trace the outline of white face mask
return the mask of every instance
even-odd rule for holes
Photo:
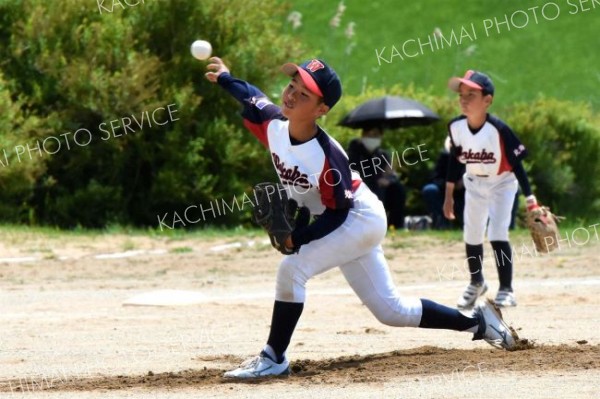
[[[382,139],[380,138],[367,137],[363,137],[361,140],[366,149],[370,152],[374,152],[376,149],[380,147]]]

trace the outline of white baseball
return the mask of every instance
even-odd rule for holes
[[[191,52],[194,57],[200,60],[205,60],[210,57],[212,50],[212,45],[207,41],[201,40],[197,40],[192,43],[191,48]]]

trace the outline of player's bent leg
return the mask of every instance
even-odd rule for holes
[[[400,297],[393,283],[381,246],[377,246],[369,253],[353,261],[339,267],[349,284],[363,303],[380,322],[387,325],[401,327],[418,327],[422,313],[422,306],[419,298]]]
[[[379,321],[387,325],[399,327],[413,327],[446,329],[462,331],[476,332],[478,323],[476,319],[465,316],[457,310],[440,305],[428,300],[411,297],[403,297],[399,295],[393,282],[382,250],[380,246],[373,249],[371,253],[340,267],[345,277],[353,289],[362,301]]]
[[[379,244],[385,236],[387,229],[386,213],[382,203],[365,187],[357,197],[354,205],[343,224],[325,237],[311,242],[301,247],[298,254],[284,257],[279,267],[277,278],[276,293],[276,300],[288,302],[305,302],[305,283],[311,278],[333,268],[358,259],[371,252],[373,247]]]
[[[399,296],[391,278],[381,247],[376,247],[371,253],[340,267],[346,279],[359,297],[380,322],[391,326],[445,329],[474,333],[473,340],[482,339],[494,346],[509,349],[514,348],[517,339],[516,335],[504,322],[500,313],[491,302],[481,302],[476,308],[473,317],[465,316],[457,310],[436,303],[427,299],[405,298]]]

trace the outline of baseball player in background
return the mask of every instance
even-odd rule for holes
[[[299,206],[308,206],[312,215],[319,215],[312,223],[293,231],[286,241],[286,246],[295,253],[285,256],[280,263],[276,279],[275,298],[269,336],[260,354],[244,362],[237,368],[225,373],[225,377],[248,378],[290,374],[290,369],[286,351],[304,306],[306,282],[312,277],[338,266],[347,281],[360,299],[379,321],[390,326],[444,329],[473,333],[473,339],[483,339],[494,346],[510,349],[514,347],[517,340],[492,304],[483,301],[476,306],[472,316],[466,316],[457,310],[423,299],[399,296],[393,283],[381,245],[387,230],[386,213],[382,203],[350,168],[348,158],[341,145],[316,124],[318,118],[326,114],[340,99],[342,92],[341,83],[336,72],[322,60],[314,59],[299,65],[290,63],[283,65],[282,71],[290,77],[290,82],[283,90],[281,107],[274,104],[257,88],[242,80],[233,77],[221,59],[212,57],[205,77],[211,82],[217,83],[242,104],[244,124],[268,151],[281,182]]]
[[[462,178],[466,190],[463,229],[467,260],[471,277],[471,281],[458,301],[458,308],[465,309],[472,307],[478,298],[486,292],[488,288],[483,276],[483,244],[486,227],[489,240],[493,249],[499,280],[499,288],[494,303],[499,306],[516,306],[516,301],[512,286],[513,264],[512,252],[509,240],[509,228],[514,200],[519,186],[526,197],[527,209],[532,210],[538,207],[536,199],[532,194],[529,182],[521,161],[527,154],[526,149],[509,127],[498,118],[486,113],[494,98],[494,86],[492,81],[485,73],[469,70],[462,78],[454,77],[450,79],[448,85],[451,90],[459,93],[459,99],[462,115],[450,121],[448,126],[451,149],[445,194],[444,215],[450,220],[455,219],[453,194],[456,182],[461,178],[460,163],[466,164],[466,171]]]

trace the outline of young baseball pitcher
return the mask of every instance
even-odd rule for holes
[[[245,81],[233,77],[221,59],[214,56],[207,67],[206,79],[218,84],[242,104],[244,124],[268,151],[281,182],[299,206],[308,207],[312,215],[318,215],[315,221],[292,232],[284,242],[290,255],[283,257],[278,269],[275,298],[269,337],[260,354],[244,362],[237,368],[225,373],[225,377],[246,378],[290,374],[290,369],[286,351],[304,306],[306,282],[312,277],[337,266],[359,298],[380,322],[392,326],[446,329],[473,333],[475,339],[483,339],[494,346],[510,349],[516,345],[516,338],[491,303],[481,301],[470,318],[457,310],[440,305],[429,300],[399,296],[393,283],[381,245],[387,230],[386,214],[383,205],[361,180],[358,174],[350,169],[347,155],[338,142],[327,134],[315,121],[326,114],[340,99],[343,90],[337,73],[322,60],[314,59],[298,65],[290,63],[283,65],[282,70],[291,80],[283,91],[281,107],[274,104],[258,89]]]
[[[444,203],[444,214],[449,219],[455,219],[453,193],[455,184],[460,178],[461,170],[459,162],[466,165],[466,172],[462,177],[466,191],[464,215],[464,237],[468,265],[471,277],[471,281],[458,301],[457,306],[462,309],[473,307],[477,299],[487,291],[488,286],[483,277],[483,243],[486,228],[493,251],[500,284],[494,303],[498,306],[517,306],[512,284],[513,264],[511,247],[509,241],[509,228],[514,200],[519,184],[526,199],[529,212],[538,207],[536,199],[532,194],[529,182],[521,161],[527,154],[525,147],[507,125],[495,116],[490,115],[487,111],[494,99],[494,86],[492,81],[485,73],[469,70],[462,78],[454,77],[449,80],[449,88],[458,93],[462,115],[452,120],[448,126],[451,148]]]

